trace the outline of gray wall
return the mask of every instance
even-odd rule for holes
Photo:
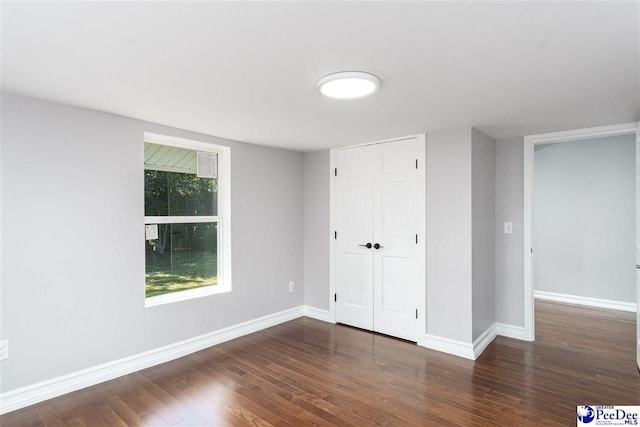
[[[329,285],[330,279],[329,275],[330,231],[329,227],[330,221],[329,215],[330,195],[329,187],[330,179],[330,153],[328,150],[304,153],[304,304],[329,311]]]
[[[613,137],[536,146],[534,161],[533,244],[535,257],[534,268],[534,285],[536,290],[635,303],[635,139],[633,135]]]
[[[471,185],[471,127],[460,130],[435,132],[429,134],[427,140],[427,231],[427,333],[432,335],[465,342],[471,342],[472,306],[472,251],[471,247],[472,215],[471,204],[472,200]]]
[[[1,392],[148,350],[303,304],[329,309],[329,152],[300,153],[245,144],[112,115],[3,94],[2,156],[1,160],[2,234],[0,309],[0,338],[11,340],[11,359],[2,362]],[[232,146],[233,292],[144,309],[144,254],[140,231],[143,217],[142,134],[146,131]],[[490,149],[479,150],[469,142],[483,137],[476,131],[469,129],[429,133],[427,145],[427,333],[470,343],[490,319],[491,289],[490,270],[474,256],[489,245],[487,219],[490,214]],[[495,321],[521,326],[523,322],[522,303],[522,138],[496,143],[495,166]],[[503,220],[514,222],[514,235],[502,235]],[[296,291],[288,294],[287,281],[296,281]]]
[[[495,140],[476,129],[472,129],[472,283],[472,309],[473,331],[472,339],[474,340],[495,323],[494,253],[495,191],[495,163],[496,147]]]
[[[524,313],[523,309],[524,299],[524,222],[523,213],[524,197],[523,193],[524,187],[524,141],[521,137],[496,142],[495,199],[495,318],[496,322],[520,327],[524,327]],[[504,221],[511,221],[513,225],[513,234],[503,234],[503,225]]]
[[[2,105],[2,251],[0,336],[11,341],[11,358],[2,362],[2,392],[183,340],[258,317],[303,304],[303,154],[239,143],[111,115],[3,94]],[[188,138],[232,147],[232,204],[233,292],[144,309],[143,186],[143,131]],[[297,282],[296,292],[288,293],[288,280]]]

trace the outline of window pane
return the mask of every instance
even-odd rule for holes
[[[144,146],[145,192],[145,216],[217,216],[217,195],[218,183],[217,179],[218,157],[215,153],[198,153],[196,150],[145,142]]]
[[[153,170],[145,170],[145,216],[217,216],[217,179],[211,178],[198,178],[196,174],[172,172]]]
[[[157,239],[146,240],[146,297],[150,297],[175,292],[207,286],[212,286],[218,284],[218,223],[194,223],[192,224],[158,224]]]

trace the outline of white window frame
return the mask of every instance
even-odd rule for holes
[[[214,217],[212,222],[211,217],[192,216],[188,217],[144,216],[144,224],[176,223],[213,222],[218,223],[218,283],[213,286],[208,286],[149,297],[145,297],[145,307],[150,307],[232,291],[231,280],[231,216],[230,201],[231,175],[230,170],[231,158],[230,147],[147,132],[144,132],[144,142],[218,154],[218,187],[217,191],[218,203],[218,215]],[[146,280],[143,280],[143,296],[146,289]]]

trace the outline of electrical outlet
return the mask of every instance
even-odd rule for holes
[[[295,288],[295,286],[294,281],[290,281],[289,284],[289,291],[290,293],[294,292]]]
[[[7,340],[2,340],[4,341],[0,341],[0,360],[4,360],[9,358],[9,341]]]
[[[513,232],[513,224],[511,221],[507,221],[505,222],[504,223],[504,234],[512,234]]]

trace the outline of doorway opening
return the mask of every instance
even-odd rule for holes
[[[598,140],[604,141],[604,137],[611,140],[626,136],[633,141],[633,146],[637,146],[640,135],[640,130],[637,123],[626,124],[551,133],[525,137],[524,142],[524,297],[524,329],[525,339],[532,341],[535,339],[535,321],[534,298],[537,290],[535,285],[536,277],[535,263],[539,260],[535,255],[540,252],[538,246],[542,240],[540,236],[534,236],[534,228],[541,218],[534,208],[534,199],[536,195],[534,185],[548,186],[554,183],[534,182],[537,176],[534,166],[534,159],[537,153],[541,158],[557,152],[570,151],[570,144],[562,143],[585,144],[591,143],[596,144]],[[564,247],[565,261],[569,258],[573,258],[569,264],[577,260],[582,263],[582,267],[587,270],[594,266],[584,265],[586,259],[593,256],[596,252],[585,257],[572,256],[571,251],[580,251],[584,248],[593,249],[592,247],[604,243],[593,236],[588,234],[588,230],[582,230],[583,239],[579,242],[573,241],[573,247]],[[638,244],[640,240],[637,235],[639,231],[637,208],[631,223],[635,232],[628,230],[635,252],[633,256],[638,259]],[[541,291],[547,292],[546,296],[555,296],[558,301],[562,295],[571,295],[572,284],[561,283],[559,289],[565,292],[559,292]],[[630,204],[632,212],[638,201],[637,192],[639,183],[632,183],[628,184],[633,187],[632,198]],[[637,273],[633,273],[633,261],[627,252],[625,268],[629,269],[628,274],[637,277]],[[597,212],[583,212],[579,213],[590,220],[597,220]],[[631,303],[627,307],[633,307],[637,314],[637,304],[639,295],[638,284],[636,280],[635,304]],[[553,221],[557,219],[550,214],[550,218],[542,218],[542,221],[549,221],[553,226]],[[551,265],[560,263],[564,260],[557,258],[551,261],[547,260]],[[602,301],[607,299],[596,293],[592,299]],[[536,203],[548,204],[551,200],[536,199]],[[631,152],[637,163],[638,155],[636,147]],[[575,232],[580,232],[578,224],[571,224]],[[546,238],[553,239],[553,232],[558,233],[557,228]],[[619,300],[621,293],[609,300]],[[640,330],[639,328],[638,344],[640,352]],[[571,157],[570,153],[565,152],[563,155]],[[593,302],[585,298],[582,302]],[[592,186],[600,183],[593,181]],[[590,185],[584,185],[583,191]],[[637,170],[632,173],[637,177]],[[572,301],[562,301],[575,303],[576,299]],[[559,211],[562,207],[555,206]],[[575,271],[569,274],[577,275]],[[614,193],[616,189],[609,189]],[[574,264],[569,268],[576,268]],[[588,292],[595,292],[592,288]],[[589,286],[595,286],[592,282]],[[593,237],[593,242],[589,242]]]

